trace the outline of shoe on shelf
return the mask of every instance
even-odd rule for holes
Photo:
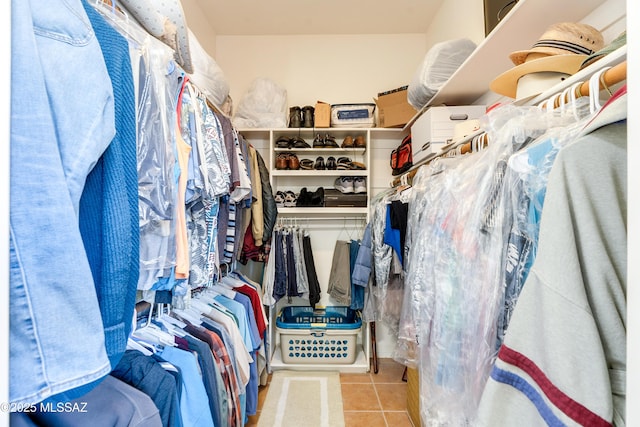
[[[354,144],[356,148],[366,148],[366,142],[364,136],[360,135],[359,135],[355,137]]]
[[[354,193],[360,194],[362,193],[366,193],[367,191],[366,182],[366,178],[362,176],[356,176],[358,177],[353,177],[353,185]]]
[[[336,141],[334,136],[333,136],[329,134],[325,134],[324,141],[324,147],[327,148],[339,148],[339,146]]]
[[[291,138],[290,143],[290,147],[299,149],[302,148],[311,148],[311,146],[302,138],[298,136],[295,136]]]
[[[334,187],[340,192],[345,194],[354,193],[354,186],[353,177],[347,176],[339,177],[335,180]]]
[[[322,187],[318,187],[317,190],[310,194],[310,202],[309,206],[314,207],[323,207],[324,205],[324,188]]]
[[[343,148],[354,148],[354,140],[352,136],[350,135],[349,135],[344,138],[344,139],[341,146]]]
[[[296,207],[306,207],[310,206],[311,202],[311,197],[312,193],[309,192],[306,187],[303,187],[300,191],[296,203]]]
[[[335,170],[337,169],[337,165],[335,157],[331,156],[327,158],[326,163],[326,169],[329,170]]]
[[[285,199],[285,193],[282,191],[277,191],[276,195],[274,197],[277,207],[284,207]]]
[[[346,157],[339,157],[337,160],[337,169],[340,170],[348,170],[352,169],[352,163],[353,163],[350,158]]]
[[[323,148],[325,145],[324,140],[320,134],[317,134],[314,139],[313,144],[313,148]]]
[[[284,136],[280,136],[276,141],[276,147],[284,149],[291,148],[291,142],[290,138]]]
[[[366,168],[366,167],[363,163],[354,161],[352,161],[351,164],[351,169],[358,170],[365,170]]]
[[[305,170],[313,170],[314,168],[314,161],[310,159],[301,159],[300,162],[300,169]]]
[[[302,127],[307,128],[313,128],[314,126],[314,116],[315,108],[311,106],[304,106],[301,111],[302,111]]]
[[[296,194],[292,191],[286,191],[284,194],[284,207],[296,207],[297,199],[297,198]]]
[[[300,162],[296,154],[295,153],[291,153],[288,157],[287,163],[288,167],[288,169],[293,170],[299,170],[300,168]]]
[[[289,112],[289,128],[300,128],[302,124],[301,119],[302,121],[302,111],[300,107],[298,106],[293,106],[295,107],[290,107]]]
[[[276,158],[275,165],[276,169],[281,170],[285,170],[287,169],[289,165],[289,161],[288,160],[289,154],[285,153],[280,153]]]
[[[314,169],[319,170],[325,170],[326,168],[325,164],[324,159],[322,156],[318,156],[316,160],[314,165]]]

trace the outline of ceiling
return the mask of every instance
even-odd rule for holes
[[[444,0],[262,0],[192,0],[182,4],[186,8],[196,4],[217,35],[304,35],[327,34],[389,34],[426,33],[433,17]]]

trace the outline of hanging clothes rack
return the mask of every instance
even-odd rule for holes
[[[428,164],[435,159],[443,156],[455,149],[459,149],[459,154],[465,154],[472,151],[472,139],[484,133],[481,129],[457,142],[444,148],[443,150],[412,169],[401,176],[394,178],[391,184],[393,188],[400,185],[410,184],[412,179],[415,175],[420,167]],[[603,73],[600,78],[600,90],[607,90],[613,86],[626,80],[627,76],[627,61],[625,60],[610,68]],[[576,95],[581,96],[590,96],[589,80],[585,80],[576,90]],[[556,97],[560,97],[565,93],[560,93]]]

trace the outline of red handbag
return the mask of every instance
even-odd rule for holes
[[[392,175],[395,176],[403,173],[410,169],[413,165],[412,152],[412,146],[411,133],[404,138],[399,146],[391,152],[390,160],[390,164],[392,171]]]

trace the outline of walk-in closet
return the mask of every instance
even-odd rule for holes
[[[5,239],[0,272],[5,276],[0,321],[0,426],[277,427],[632,426],[640,423],[634,400],[639,394],[637,290],[627,284],[640,280],[637,258],[640,202],[633,186],[640,155],[632,137],[639,125],[626,117],[637,116],[637,7],[626,0],[469,0],[342,2],[183,0],[13,0],[5,3],[3,42],[10,60],[4,69],[5,97],[1,232]]]

